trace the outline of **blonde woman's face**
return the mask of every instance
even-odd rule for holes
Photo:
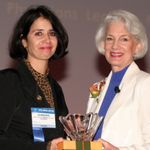
[[[110,23],[107,28],[106,35],[104,42],[105,55],[106,59],[110,64],[114,72],[122,70],[125,67],[131,63],[132,63],[134,55],[138,49],[139,44],[138,42],[127,30],[124,23],[121,21],[117,21]]]

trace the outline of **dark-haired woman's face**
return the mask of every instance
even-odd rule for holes
[[[27,36],[27,39],[23,39],[22,41],[23,45],[26,49],[28,54],[27,58],[30,62],[35,61],[33,62],[41,60],[48,61],[51,56],[55,53],[57,46],[58,42],[56,34],[50,22],[46,19],[42,17],[39,17],[38,19],[34,21],[30,28],[30,30]]]

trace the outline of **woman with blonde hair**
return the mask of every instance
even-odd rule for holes
[[[87,113],[90,112],[98,113],[99,115],[104,117],[103,121],[95,135],[94,140],[101,140],[105,150],[146,150],[150,149],[150,116],[149,118],[150,110],[150,74],[140,70],[135,61],[136,60],[144,57],[148,49],[148,41],[146,33],[144,27],[138,18],[133,13],[123,10],[114,10],[107,14],[98,31],[96,35],[96,45],[99,52],[104,55],[107,61],[111,65],[111,70],[107,78],[99,82],[93,84],[90,88],[90,95],[87,108]]]

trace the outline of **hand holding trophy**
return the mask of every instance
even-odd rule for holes
[[[98,117],[100,116],[96,113],[89,113],[84,115],[75,113],[76,114],[69,114],[66,116],[60,116],[59,119],[63,126],[65,131],[69,138],[73,141],[80,141],[85,142],[92,141],[93,137],[94,137],[95,133],[100,125],[103,119],[103,117]]]

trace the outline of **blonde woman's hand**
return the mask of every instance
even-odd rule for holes
[[[102,142],[102,150],[118,150],[120,149],[110,143],[102,139],[97,140]]]

